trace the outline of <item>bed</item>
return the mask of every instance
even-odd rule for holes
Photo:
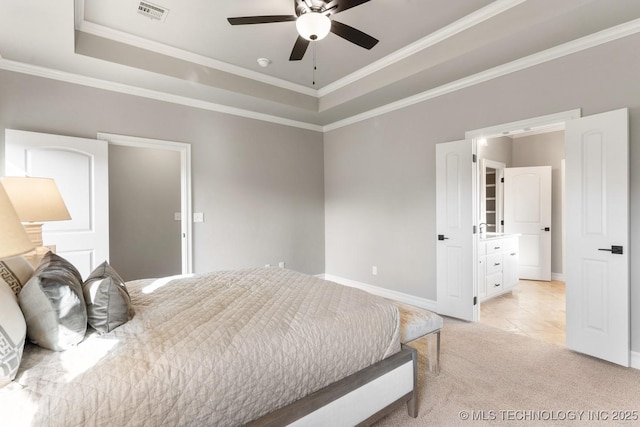
[[[410,415],[415,416],[416,355],[414,350],[400,347],[399,314],[394,304],[365,292],[285,269],[261,268],[158,279],[145,279],[126,283],[136,315],[129,322],[104,335],[89,330],[81,343],[65,352],[55,352],[27,343],[15,381],[0,391],[1,412],[14,418],[12,425],[117,425],[121,426],[196,425],[200,426],[273,425],[342,425],[369,424],[401,404],[408,403]]]

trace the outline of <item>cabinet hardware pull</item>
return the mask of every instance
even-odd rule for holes
[[[495,282],[494,287],[499,287],[500,285],[500,283],[496,283]]]
[[[509,255],[514,256],[516,255],[516,253],[512,253]]]
[[[440,234],[439,233],[438,238],[439,241],[447,240],[450,238],[443,236],[445,235]]]
[[[498,246],[494,247],[494,250],[499,250],[500,248],[501,247]]]
[[[494,266],[498,266],[501,264],[499,263],[494,263]]]

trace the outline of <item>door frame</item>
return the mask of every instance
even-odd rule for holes
[[[574,109],[547,115],[501,124],[469,131],[465,132],[465,139],[471,139],[473,142],[473,150],[477,153],[477,146],[480,139],[485,139],[497,136],[507,136],[517,131],[525,129],[533,130],[540,129],[566,122],[571,120],[578,119],[582,117],[581,109]],[[476,234],[475,243],[476,248],[473,252],[473,260],[475,266],[478,262],[478,253],[477,248],[479,241],[479,234]],[[477,296],[477,274],[471,285],[476,293],[473,294]],[[474,321],[478,321],[480,316],[480,309],[474,310]],[[476,197],[476,212],[479,212],[479,197]],[[478,229],[479,225],[479,218],[475,218],[474,226]]]
[[[109,145],[114,145],[141,148],[146,148],[164,150],[177,152],[180,154],[181,194],[181,222],[182,274],[189,274],[193,273],[193,260],[192,237],[193,227],[191,219],[192,215],[191,151],[191,145],[187,143],[145,138],[99,132],[97,132],[97,139],[107,141]]]

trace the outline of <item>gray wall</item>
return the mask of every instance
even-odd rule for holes
[[[563,274],[562,255],[562,232],[563,228],[562,217],[562,190],[561,163],[564,158],[564,131],[558,131],[534,135],[513,139],[513,147],[512,167],[543,166],[552,166],[552,172],[552,250],[551,269],[552,273]]]
[[[509,137],[504,136],[502,137],[488,138],[486,147],[478,143],[478,150],[477,148],[478,160],[487,159],[503,163],[508,167],[512,167],[513,147],[513,140]]]
[[[109,145],[109,219],[110,263],[125,280],[175,275],[182,273],[181,240],[181,222],[174,219],[174,213],[181,211],[181,177],[180,152],[166,150]]]
[[[630,109],[631,262],[632,348],[640,352],[640,292],[637,287],[640,276],[640,252],[633,249],[640,246],[640,83],[639,35],[634,35],[436,98],[393,112],[325,133],[326,269],[328,274],[375,285],[436,301],[435,154],[435,144],[463,139],[467,131],[582,107],[585,116],[625,107]],[[371,276],[372,264],[378,265],[378,276]]]
[[[96,138],[97,132],[103,132],[188,143],[192,146],[193,209],[205,213],[205,223],[194,224],[194,266],[196,272],[255,266],[285,261],[287,266],[306,273],[316,274],[324,272],[324,242],[323,137],[320,133],[213,112],[6,71],[0,71],[0,129],[8,128],[89,138]],[[0,132],[0,152],[4,151],[4,132]],[[156,250],[150,243],[147,252]]]

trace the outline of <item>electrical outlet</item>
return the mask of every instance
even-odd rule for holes
[[[279,267],[280,268],[285,268],[285,263],[286,262],[282,261],[278,263]]]
[[[265,267],[271,267],[271,264],[265,264]]]
[[[175,214],[174,212],[174,220],[177,221],[181,221],[181,214],[180,212],[176,212]]]
[[[193,221],[196,223],[200,223],[204,222],[204,213],[200,212],[197,212],[193,214]]]
[[[377,266],[372,266],[372,275],[377,275],[378,271],[377,270]]]

